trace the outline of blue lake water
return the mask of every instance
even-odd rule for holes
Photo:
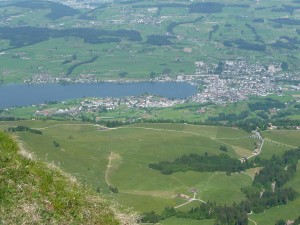
[[[116,97],[137,96],[146,93],[154,95],[157,95],[169,98],[178,98],[182,99],[190,96],[196,93],[197,89],[196,87],[186,83],[167,82],[161,83],[141,82],[139,83],[109,83],[87,84],[72,84],[68,85],[54,84],[35,84],[31,85],[23,84],[19,84],[0,86],[0,108],[6,108],[16,106],[24,106],[43,103],[46,101],[60,101],[77,98],[88,97]]]

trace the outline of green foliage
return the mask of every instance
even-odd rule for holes
[[[221,151],[227,152],[228,150],[228,149],[225,145],[221,145],[220,148]]]
[[[147,36],[147,43],[151,45],[162,46],[168,45],[172,45],[173,43],[169,40],[175,38],[174,36],[158,35],[149,35],[151,36]]]
[[[55,148],[61,147],[60,146],[60,145],[57,141],[53,141],[53,143],[52,143]]]
[[[209,156],[207,153],[202,156],[196,154],[184,155],[178,158],[173,161],[162,161],[158,163],[152,163],[148,166],[153,169],[160,170],[162,174],[171,174],[180,171],[185,172],[191,170],[201,172],[223,171],[228,173],[237,172],[243,171],[249,168],[253,165],[247,161],[243,163],[240,160],[232,158],[225,154]],[[221,146],[223,151],[227,150],[226,146]]]
[[[282,70],[288,70],[288,63],[286,62],[282,62],[281,65]]]
[[[248,106],[251,111],[262,110],[267,111],[271,109],[276,108],[281,109],[285,107],[285,104],[281,102],[271,98],[265,98],[267,99],[262,99],[259,101],[254,102],[252,103],[248,103]]]
[[[50,38],[76,37],[84,39],[84,41],[93,44],[97,44],[115,42],[120,42],[122,37],[130,39],[132,41],[140,41],[141,39],[140,33],[136,31],[124,30],[118,30],[114,31],[106,30],[98,30],[86,28],[76,29],[54,30],[47,28],[33,27],[27,26],[25,27],[0,27],[0,33],[3,39],[10,40],[10,44],[11,48],[17,48],[31,45],[46,41]]]
[[[163,213],[159,215],[154,212],[151,212],[152,218],[162,220],[172,216],[175,216],[181,218],[186,218],[199,220],[208,219],[215,219],[215,224],[221,225],[226,224],[230,225],[233,224],[248,224],[248,214],[252,211],[255,213],[260,213],[269,208],[286,204],[290,201],[294,201],[299,194],[293,189],[288,187],[288,188],[283,187],[292,177],[296,171],[296,164],[300,158],[300,148],[288,151],[283,156],[279,157],[273,156],[270,160],[262,162],[265,166],[259,173],[255,175],[253,183],[251,187],[245,188],[242,190],[246,193],[247,200],[243,201],[239,204],[234,204],[231,206],[217,206],[216,203],[207,202],[206,204],[202,203],[201,202],[200,207],[194,208],[187,212],[178,211],[174,209],[166,209]],[[186,157],[181,158],[187,161]],[[148,216],[150,215],[146,214],[144,215]]]
[[[41,162],[32,160],[25,158],[18,153],[18,146],[7,134],[0,132],[0,211],[1,219],[0,223],[7,224],[23,224],[29,222],[33,224],[103,224],[112,225],[119,224],[107,203],[88,188],[81,185],[65,175],[63,175],[61,171],[56,168],[51,167]]]
[[[123,78],[127,76],[128,74],[128,72],[124,71],[122,72],[121,73],[120,71],[119,76]]]
[[[111,186],[110,184],[109,188],[112,193],[118,193],[119,192],[117,188],[118,187]]]
[[[30,128],[26,126],[19,126],[15,127],[10,127],[5,130],[8,132],[12,132],[10,133],[19,132],[25,132],[25,131],[35,134],[41,135],[43,134],[42,131],[35,129]]]
[[[218,64],[218,65],[214,72],[217,74],[222,74],[224,67],[224,62],[220,61]]]
[[[279,219],[281,220],[277,221],[275,225],[286,225],[286,223],[283,219]]]

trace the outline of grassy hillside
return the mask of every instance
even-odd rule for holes
[[[204,201],[214,201],[219,204],[225,204],[230,205],[235,202],[237,203],[246,198],[240,188],[251,186],[254,175],[260,168],[249,169],[244,173],[234,173],[229,176],[222,172],[198,172],[194,171],[180,172],[165,176],[158,171],[149,168],[149,163],[175,159],[183,154],[193,153],[202,154],[206,152],[217,155],[221,153],[219,149],[220,145],[225,145],[229,148],[227,154],[235,158],[240,158],[244,155],[250,155],[253,150],[256,139],[250,138],[248,133],[240,130],[226,127],[208,126],[199,126],[184,124],[137,124],[109,129],[98,125],[73,121],[61,121],[26,121],[0,122],[0,129],[21,125],[42,131],[42,136],[27,131],[14,133],[24,142],[29,150],[33,152],[42,160],[52,162],[63,170],[73,175],[81,181],[104,193],[109,193],[109,185],[118,188],[118,193],[111,194],[120,204],[131,207],[135,210],[142,212],[154,210],[159,213],[167,206],[180,206],[180,210],[185,211],[197,206],[199,202],[197,201],[181,206],[186,200],[179,198],[178,194],[192,195],[190,189],[195,188],[199,191],[195,197]],[[273,154],[281,155],[286,151],[299,144],[298,139],[299,131],[279,130],[261,132],[265,142],[261,155],[263,159],[270,159]],[[292,219],[298,217],[299,198],[287,204],[269,209],[259,214],[253,214],[249,217],[258,224],[274,224],[279,218]],[[197,221],[172,217],[160,222],[164,224],[195,224]],[[299,190],[299,170],[286,186]],[[211,225],[213,220],[208,220],[204,222]],[[60,143],[58,147],[54,146],[54,141]],[[47,209],[47,204],[42,202],[46,206],[42,206]],[[34,172],[39,176],[39,172]],[[76,210],[80,211],[80,206]],[[47,196],[46,200],[50,201]]]
[[[65,171],[69,172],[82,182],[108,193],[108,184],[118,188],[118,194],[111,194],[123,205],[131,207],[140,212],[152,210],[162,210],[167,206],[178,206],[186,201],[175,196],[182,193],[190,195],[189,189],[196,188],[202,191],[196,195],[205,201],[212,200],[222,204],[238,202],[245,197],[239,188],[251,185],[251,176],[244,174],[233,174],[229,177],[223,172],[206,172],[200,173],[192,171],[184,173],[180,172],[167,176],[148,167],[150,163],[157,162],[163,160],[172,160],[184,154],[194,153],[203,154],[207,151],[210,155],[223,153],[219,150],[220,145],[228,146],[228,154],[232,157],[239,158],[243,157],[239,149],[243,149],[246,155],[250,155],[254,149],[253,140],[249,138],[247,133],[237,129],[207,126],[195,126],[184,124],[139,124],[112,129],[108,129],[92,124],[77,122],[71,122],[39,121],[19,121],[8,124],[9,126],[24,125],[43,131],[43,135],[37,135],[27,132],[18,132],[17,135],[26,143],[26,147],[41,159],[54,163]],[[60,143],[59,147],[52,146],[54,141]],[[8,125],[4,122],[0,125]],[[2,126],[5,130],[8,126]]]
[[[64,174],[58,169],[41,162],[31,159],[33,157],[23,150],[20,151],[15,141],[10,138],[7,134],[0,132],[0,224],[107,224],[111,225],[120,224],[113,211],[107,202],[87,188],[77,183],[76,180]],[[27,157],[23,156],[27,153]]]

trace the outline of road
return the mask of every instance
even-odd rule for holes
[[[264,140],[261,136],[260,132],[256,131],[254,131],[256,137],[258,137],[258,138],[261,142],[261,143],[260,147],[259,147],[257,152],[253,152],[251,156],[247,157],[247,159],[249,159],[255,156],[258,156],[261,152],[264,144]]]
[[[176,209],[188,204],[194,201],[199,201],[204,203],[205,205],[206,203],[206,202],[200,199],[196,199],[196,192],[192,192],[194,193],[193,198],[190,199],[186,202],[175,207],[174,208]]]

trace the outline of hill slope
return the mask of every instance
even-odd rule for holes
[[[22,154],[14,140],[5,133],[0,132],[0,224],[107,224],[111,225],[120,224],[114,212],[106,201],[91,191],[79,184],[73,179],[64,174],[58,169],[36,160],[30,159]]]

